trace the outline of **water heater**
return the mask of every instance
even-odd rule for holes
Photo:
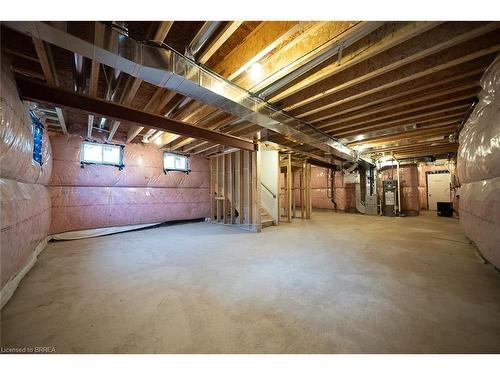
[[[388,180],[383,180],[383,211],[385,216],[395,216],[395,207],[398,206],[397,181],[392,179]]]

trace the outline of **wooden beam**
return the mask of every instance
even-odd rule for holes
[[[37,38],[34,37],[32,38],[38,58],[38,61],[41,65],[45,80],[49,85],[54,86],[58,86],[59,84],[57,76],[51,54],[49,46],[43,41]],[[61,127],[63,134],[67,134],[67,129],[65,120],[63,112],[61,108],[55,107],[59,123]]]
[[[127,133],[126,143],[128,144],[129,143],[145,128],[141,126],[134,126],[129,129]]]
[[[98,84],[100,69],[100,64],[97,60],[92,60],[91,71],[90,79],[89,92],[90,96],[95,97],[97,97]]]
[[[40,64],[40,60],[36,57],[31,56],[18,51],[13,50],[8,48],[4,46],[1,46],[1,50],[10,55],[22,58],[35,63]]]
[[[326,110],[318,112],[313,115],[315,120],[311,117],[306,117],[302,119],[307,121],[312,124],[321,120],[329,118],[334,115],[339,116],[366,108],[370,108],[379,105],[389,104],[399,99],[403,100],[427,93],[432,89],[446,88],[448,84],[455,83],[459,83],[462,79],[467,78],[465,82],[478,82],[487,66],[480,68],[453,75],[444,79],[439,79],[429,80],[429,83],[423,83],[412,88],[405,85],[398,86],[390,91],[377,92],[368,96],[364,96],[351,100],[341,100],[331,104],[334,105]]]
[[[43,74],[43,73],[36,72],[29,69],[22,68],[17,66],[12,66],[11,68],[12,72],[21,74],[22,75],[32,78],[42,80],[46,79],[45,78],[45,76]]]
[[[122,105],[113,103],[62,89],[48,86],[35,81],[29,80],[21,77],[17,77],[16,81],[18,89],[22,98],[27,100],[31,100],[36,102],[49,103],[58,106],[88,113],[100,115],[107,118],[138,124],[143,124],[151,128],[200,139],[211,141],[233,147],[252,151],[256,148],[253,143],[239,138],[211,131],[180,122]]]
[[[411,150],[415,148],[429,147],[433,146],[442,145],[446,145],[451,142],[443,136],[438,138],[434,137],[435,139],[429,139],[417,141],[414,141],[410,144],[399,144],[399,143],[387,145],[381,145],[381,146],[363,150],[362,154],[365,155],[372,154],[380,152],[389,152]]]
[[[64,114],[61,108],[56,107],[55,109],[57,114],[57,115],[63,134],[68,134],[67,129],[65,121]]]
[[[490,55],[494,54],[500,50],[500,45],[495,46],[480,50],[453,60],[411,74],[400,77],[387,75],[383,82],[374,80],[367,82],[367,85],[356,85],[351,92],[342,92],[338,93],[338,97],[342,99],[344,103],[348,101],[352,100],[378,92],[381,92],[393,87],[414,81],[433,74],[441,72],[448,74],[448,69],[453,68],[459,65],[485,57],[488,61],[492,60]],[[333,107],[339,103],[334,97],[329,97],[324,100],[320,100],[312,106],[311,109],[301,114],[310,114]],[[479,61],[479,65],[483,67],[483,61]],[[475,65],[473,69],[478,69]]]
[[[363,131],[372,130],[387,129],[398,126],[418,123],[423,120],[428,119],[429,117],[433,118],[434,115],[439,114],[449,114],[459,112],[463,112],[466,108],[470,107],[470,103],[467,103],[451,107],[448,107],[440,109],[403,118],[385,122],[374,124],[368,126],[364,125],[359,128],[344,129],[343,131],[337,132],[333,130],[327,133],[332,133],[336,137],[341,138],[359,134]]]
[[[164,42],[164,41],[170,30],[173,24],[173,21],[162,21],[159,26],[153,38],[153,40],[154,40],[158,42]]]
[[[310,55],[318,56],[333,47],[340,44],[342,40],[348,39],[355,40],[356,36],[366,32],[366,29],[373,29],[372,23],[366,22],[340,21],[331,21],[327,22],[313,22],[305,23],[301,30],[297,34],[269,56],[264,59],[260,62],[260,67],[262,79],[257,80],[249,74],[248,70],[240,75],[236,81],[237,84],[245,89],[255,92],[262,90],[313,59]]]
[[[226,26],[223,29],[200,55],[199,54],[198,60],[201,64],[205,64],[213,55],[229,38],[241,25],[244,22],[238,21],[239,22],[228,22]]]
[[[303,27],[303,23],[294,21],[274,21],[270,22],[266,21],[257,26],[247,37],[220,62],[213,68],[214,71],[230,80],[234,79],[242,73],[253,63],[257,61],[281,44],[284,40],[288,39]]]
[[[399,153],[395,153],[395,156],[400,159],[405,158],[417,157],[426,156],[441,155],[445,155],[449,153],[449,152],[453,152],[456,153],[458,148],[458,144],[454,144],[456,145],[444,148],[429,148],[422,150],[409,152]]]
[[[233,120],[235,120],[233,116],[228,114],[222,113],[219,110],[215,110],[212,116],[211,115],[206,121],[202,121],[202,123],[197,123],[194,125],[203,127],[209,130],[214,130],[223,125],[228,123]],[[174,141],[170,143],[168,148],[173,151],[178,149],[186,145],[194,140],[193,138],[179,138]],[[222,115],[221,114],[225,117],[217,121],[213,121],[214,117]]]
[[[98,89],[98,84],[100,69],[100,64],[97,60],[92,60],[91,69],[89,89],[89,95],[93,97],[97,97]],[[90,138],[92,137],[92,128],[94,120],[94,116],[89,114],[88,119],[87,137]]]
[[[38,58],[40,64],[46,80],[49,85],[54,86],[58,86],[58,80],[50,55],[49,48],[44,41],[34,37],[32,39]]]
[[[451,120],[434,123],[428,126],[409,131],[403,131],[383,136],[368,138],[361,141],[351,142],[346,143],[351,147],[355,147],[366,144],[370,146],[376,146],[404,139],[410,139],[417,138],[439,134],[446,132],[457,127],[460,122],[461,115]]]
[[[452,94],[469,89],[475,88],[480,89],[479,81],[471,81],[444,89],[433,91],[427,91],[428,93],[421,95],[413,95],[409,97],[412,99],[397,101],[384,105],[374,106],[363,111],[358,110],[349,112],[348,115],[338,113],[334,115],[324,116],[314,119],[308,118],[302,119],[311,124],[320,123],[321,125],[325,124],[332,125],[341,123],[345,121],[361,118],[383,112],[390,110],[399,109],[405,106],[411,105],[415,105],[415,108],[418,107],[417,103],[421,103],[429,100],[438,98],[442,96]]]
[[[153,38],[154,41],[162,43],[165,39],[169,32],[173,24],[173,21],[164,21],[160,23],[160,24]],[[130,143],[145,127],[139,126],[132,126],[127,133],[126,143]],[[162,93],[166,91],[162,88],[158,88],[143,110],[149,111],[158,98]],[[135,95],[135,93],[132,97],[132,101]],[[174,93],[172,97],[176,94]],[[167,91],[168,93],[172,92]]]
[[[479,89],[470,90],[462,95],[445,99],[446,100],[435,100],[437,101],[430,100],[422,102],[421,105],[409,106],[409,110],[402,106],[403,110],[383,112],[385,114],[366,115],[369,116],[365,119],[366,116],[355,117],[351,119],[343,119],[326,123],[317,128],[327,131],[332,129],[335,131],[356,127],[360,125],[369,124],[394,117],[413,113],[422,111],[436,107],[461,101],[468,99],[473,99],[476,95]],[[357,120],[361,118],[363,120]]]
[[[393,126],[388,129],[383,129],[376,131],[368,132],[370,133],[357,134],[354,140],[352,136],[346,138],[352,138],[348,139],[343,138],[343,141],[349,144],[355,142],[359,142],[363,143],[370,139],[382,137],[392,136],[403,132],[412,131],[415,122],[402,122],[402,124],[398,126]],[[428,116],[424,119],[418,120],[418,129],[428,129],[443,125],[453,121],[461,121],[467,112],[462,109],[457,110],[446,113],[444,115],[440,114]]]

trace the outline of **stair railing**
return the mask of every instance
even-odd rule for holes
[[[276,198],[276,194],[273,193],[270,188],[265,185],[265,184],[261,182],[261,185],[272,195],[275,200]]]

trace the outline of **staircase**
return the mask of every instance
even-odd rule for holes
[[[272,217],[266,209],[264,209],[261,205],[260,210],[261,220],[261,224],[262,228],[264,228],[275,225]]]

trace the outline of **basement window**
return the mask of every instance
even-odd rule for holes
[[[42,165],[42,151],[43,129],[43,125],[39,119],[32,110],[28,111],[32,122],[33,142],[34,140],[33,153],[33,159],[37,164]]]
[[[177,154],[172,153],[164,152],[163,159],[164,172],[175,171],[179,171],[188,174],[190,171],[188,167],[188,156]]]
[[[82,168],[84,164],[98,164],[116,166],[121,169],[124,167],[123,158],[123,152],[124,146],[118,145],[106,144],[102,144],[95,142],[83,141],[81,149],[81,160]]]

